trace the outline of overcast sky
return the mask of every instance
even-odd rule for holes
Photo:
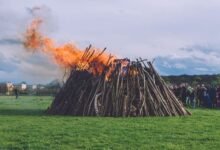
[[[7,81],[11,81],[15,82],[26,81],[29,83],[46,83],[61,76],[62,72],[59,67],[47,55],[27,53],[20,43],[23,34],[32,17],[31,10],[34,7],[41,7],[43,11],[39,12],[45,21],[43,28],[43,32],[56,40],[60,43],[71,42],[78,44],[82,49],[92,43],[96,47],[102,48],[107,47],[109,52],[115,54],[119,57],[127,57],[133,59],[139,57],[151,59],[156,58],[155,64],[157,69],[162,75],[197,74],[214,74],[220,72],[220,0],[122,0],[26,0],[0,0],[0,82]]]

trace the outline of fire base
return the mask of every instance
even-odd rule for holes
[[[121,116],[125,117],[132,116],[175,116],[190,115],[190,113],[186,110],[182,104],[169,89],[162,78],[159,75],[154,68],[151,62],[144,63],[142,60],[138,60],[123,65],[122,61],[116,63],[112,66],[106,67],[105,71],[100,75],[95,75],[87,71],[73,69],[63,88],[58,92],[53,102],[47,111],[48,114],[57,115],[89,116],[112,116],[117,117]]]

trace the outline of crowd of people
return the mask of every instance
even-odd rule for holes
[[[220,108],[220,86],[215,87],[215,86],[200,84],[202,85],[193,86],[195,87],[188,85],[190,84],[183,83],[179,85],[171,85],[170,87],[178,99],[182,101],[186,106],[189,106],[193,108],[199,107],[214,108]]]

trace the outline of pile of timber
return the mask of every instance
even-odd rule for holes
[[[48,114],[57,115],[90,116],[112,116],[117,117],[121,116],[125,117],[132,116],[175,116],[190,115],[190,112],[187,111],[182,104],[168,87],[164,81],[156,71],[151,62],[140,59],[133,61],[126,59],[122,59],[118,60],[114,60],[110,65],[106,66],[102,74],[97,75],[87,70],[81,70],[73,67],[71,72],[66,82],[57,94],[51,105],[47,111]]]

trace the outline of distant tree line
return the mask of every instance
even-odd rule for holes
[[[220,85],[220,74],[215,74],[217,75],[186,75],[174,76],[175,75],[168,76],[163,76],[163,79],[168,83],[172,84],[176,84],[187,83],[193,86],[195,86],[199,84],[203,84],[216,86]]]

